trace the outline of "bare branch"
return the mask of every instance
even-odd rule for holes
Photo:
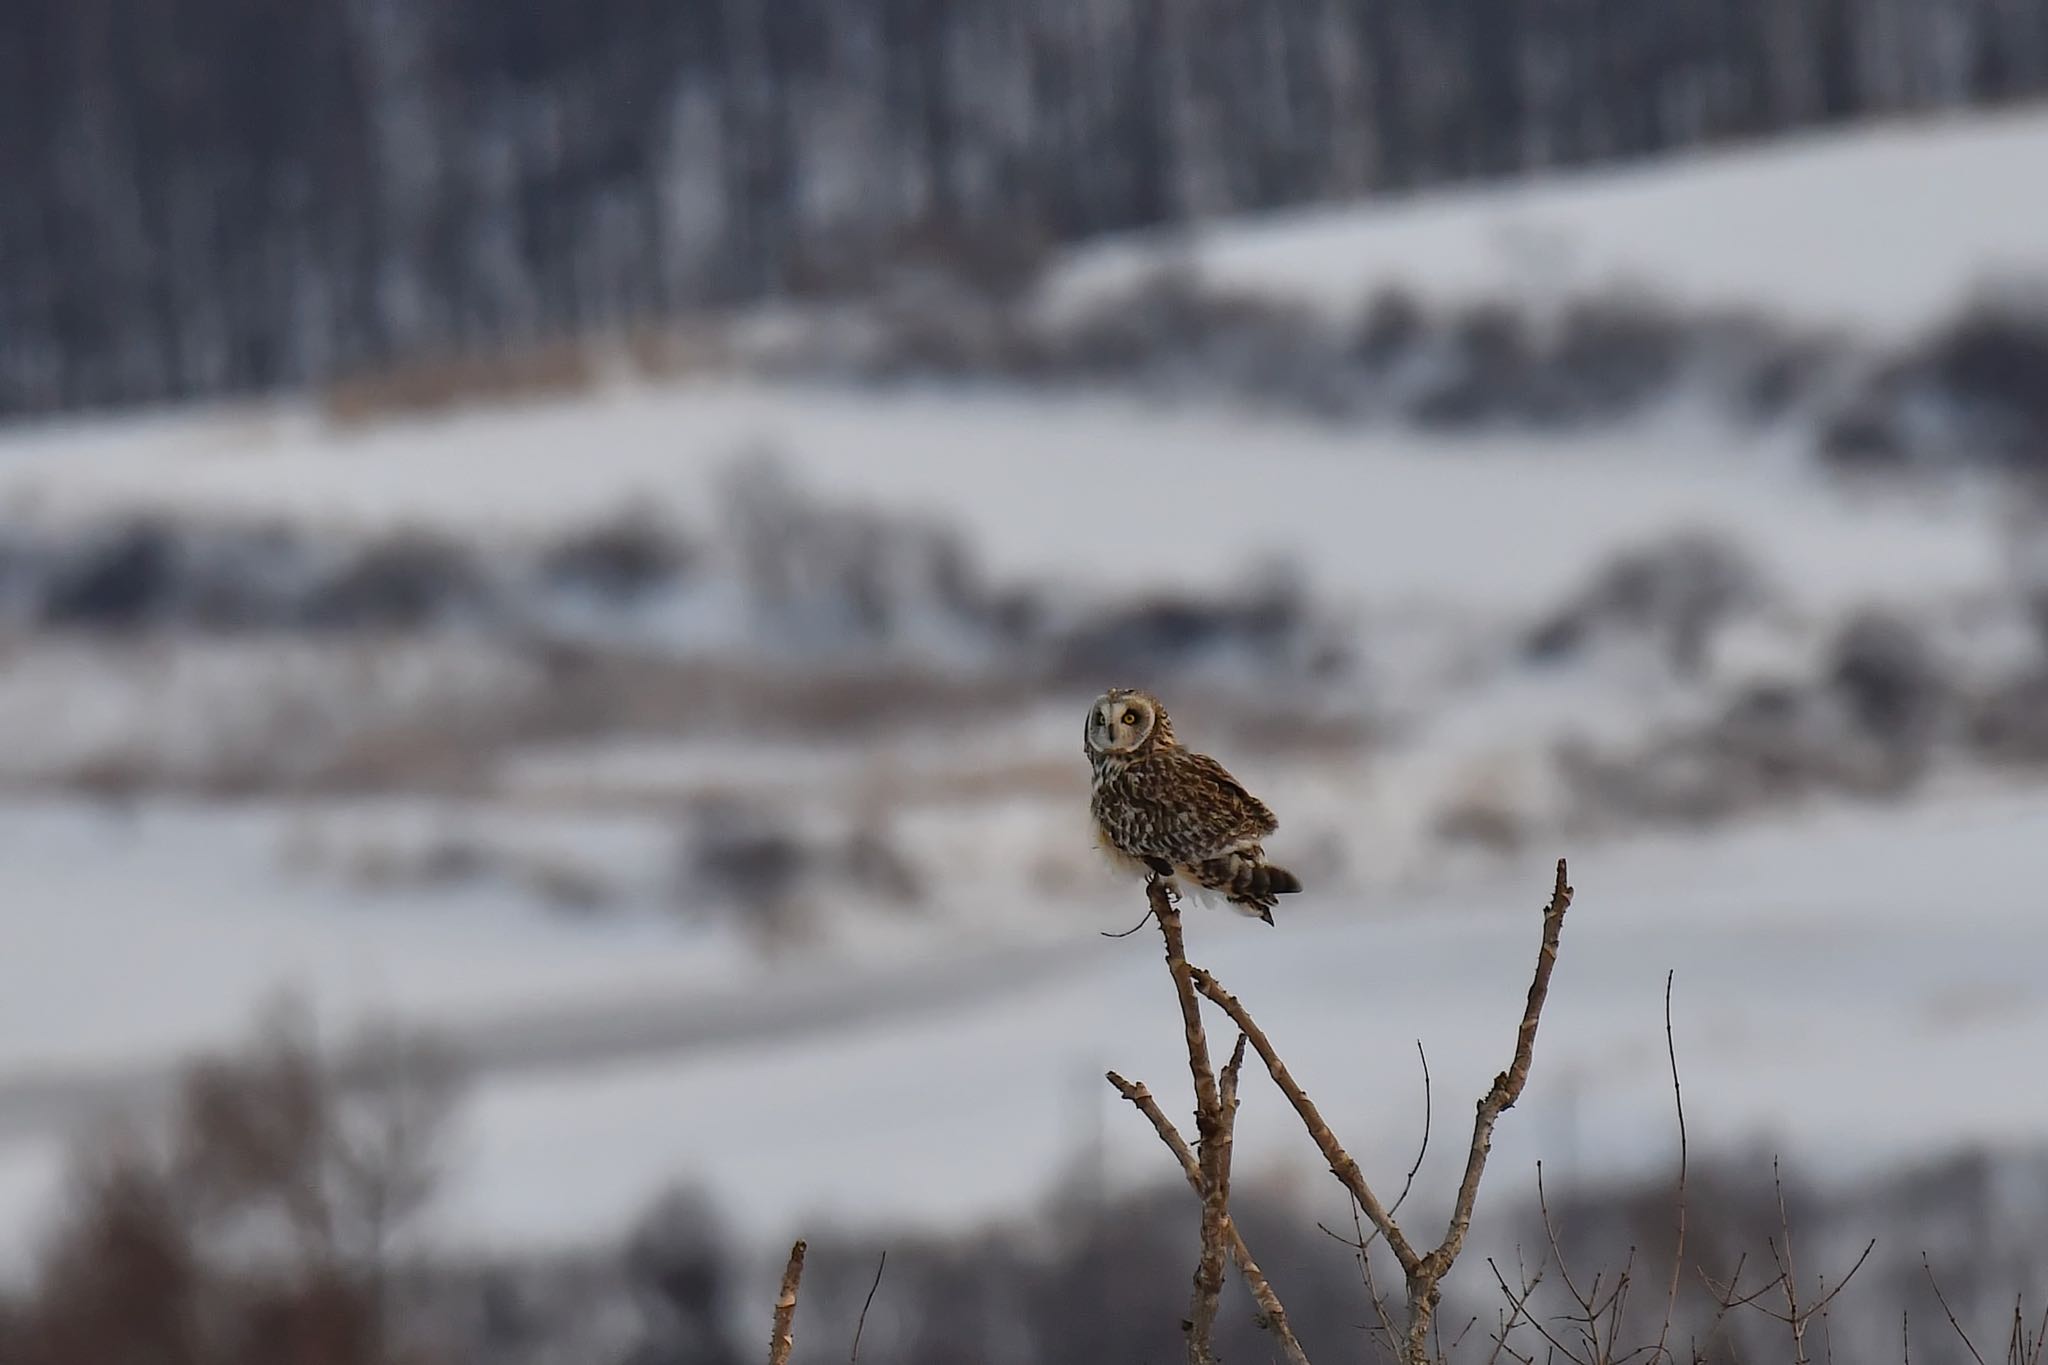
[[[1201,1192],[1201,1174],[1198,1160],[1178,1130],[1160,1108],[1155,1098],[1143,1082],[1130,1082],[1115,1071],[1106,1073],[1106,1078],[1113,1087],[1151,1121],[1163,1140],[1181,1163],[1190,1186],[1198,1196]]]
[[[1226,1223],[1227,1242],[1248,1288],[1258,1306],[1262,1324],[1273,1333],[1290,1365],[1309,1365],[1306,1356],[1292,1332],[1289,1316],[1231,1220]],[[1131,1082],[1112,1071],[1106,1076],[1110,1084],[1152,1122],[1155,1129],[1180,1163],[1192,1191],[1201,1195],[1201,1172],[1198,1159],[1144,1084]]]
[[[1671,1009],[1675,970],[1668,971],[1664,1001],[1664,1022],[1680,1144],[1676,1199],[1676,1237],[1663,1326],[1651,1359],[1660,1362],[1668,1359],[1668,1337],[1673,1321],[1684,1261],[1687,1230],[1687,1206],[1689,1149],[1678,1064],[1676,1058]]]
[[[1978,1365],[1984,1365],[1984,1359],[1956,1317],[1934,1275],[1927,1255],[1923,1251],[1923,1267],[1930,1285],[1951,1326]]]
[[[1478,1107],[1465,1173],[1460,1185],[1447,1235],[1434,1256],[1446,1266],[1458,1255],[1467,1232],[1490,1147],[1491,1134],[1499,1116],[1518,1102],[1527,1081],[1540,1017],[1557,957],[1563,923],[1573,895],[1565,859],[1558,860],[1553,893],[1545,912],[1539,955],[1518,1030],[1515,1050],[1509,1069],[1499,1074]]]
[[[1152,918],[1152,912],[1149,906],[1146,915],[1130,929],[1116,932],[1100,931],[1100,936],[1109,939],[1123,939],[1133,936],[1143,929]]]
[[[1424,1118],[1422,1135],[1416,1156],[1404,1179],[1403,1187],[1390,1209],[1390,1215],[1399,1211],[1412,1191],[1414,1180],[1426,1157],[1433,1130],[1433,1085],[1426,1054],[1421,1039],[1416,1040],[1424,1087]]]
[[[1463,1248],[1490,1149],[1492,1132],[1501,1114],[1514,1106],[1524,1090],[1532,1063],[1535,1039],[1557,957],[1563,924],[1573,896],[1566,859],[1557,862],[1552,894],[1545,911],[1539,952],[1509,1068],[1497,1076],[1492,1086],[1479,1103],[1465,1169],[1443,1241],[1409,1272],[1409,1365],[1424,1365],[1428,1358],[1427,1334],[1440,1298],[1440,1282]]]
[[[1370,1240],[1361,1227],[1359,1207],[1356,1199],[1347,1201],[1355,1232],[1351,1241],[1360,1271],[1362,1287],[1375,1314],[1375,1330],[1384,1337],[1390,1357],[1399,1358],[1401,1343],[1373,1275],[1369,1253]]]
[[[1573,896],[1565,860],[1558,860],[1552,897],[1546,906],[1539,952],[1509,1068],[1500,1073],[1479,1103],[1465,1169],[1443,1241],[1426,1255],[1418,1253],[1367,1183],[1362,1173],[1242,1003],[1201,968],[1188,969],[1196,988],[1230,1016],[1250,1043],[1322,1152],[1331,1169],[1396,1256],[1407,1284],[1408,1336],[1401,1354],[1408,1365],[1425,1365],[1431,1358],[1430,1335],[1441,1294],[1440,1283],[1463,1248],[1490,1146],[1491,1135],[1500,1115],[1515,1105],[1527,1083],[1538,1025],[1555,965],[1564,918]]]
[[[1874,1250],[1877,1241],[1873,1237],[1868,1242],[1856,1261],[1838,1284],[1831,1290],[1825,1290],[1824,1295],[1810,1312],[1823,1312],[1831,1302],[1845,1290],[1866,1262]]]
[[[1230,1066],[1226,1068],[1219,1091],[1218,1106],[1208,1137],[1199,1154],[1197,1163],[1202,1169],[1202,1254],[1198,1267],[1196,1285],[1198,1313],[1207,1315],[1196,1319],[1195,1337],[1206,1352],[1220,1303],[1224,1259],[1231,1222],[1228,1211],[1236,1100],[1236,1070],[1242,1066],[1243,1044],[1241,1037]]]
[[[770,1365],[786,1365],[793,1350],[793,1320],[796,1308],[799,1284],[807,1251],[807,1242],[798,1239],[792,1247],[782,1280],[774,1311],[774,1325],[769,1358]]]
[[[1778,1265],[1788,1312],[1781,1318],[1791,1330],[1794,1348],[1794,1365],[1809,1365],[1805,1344],[1805,1334],[1808,1317],[1799,1307],[1795,1264],[1793,1258],[1789,1220],[1784,1199],[1780,1163],[1773,1157],[1773,1185],[1780,1221],[1781,1250],[1779,1243],[1767,1238],[1766,1243]]]
[[[1431,1075],[1422,1042],[1418,1039],[1416,1044],[1420,1061],[1424,1086],[1424,1119],[1421,1139],[1416,1156],[1405,1176],[1402,1189],[1387,1211],[1390,1219],[1403,1207],[1413,1188],[1414,1181],[1426,1157],[1433,1131],[1433,1088]],[[1368,1247],[1381,1235],[1376,1227],[1372,1234],[1362,1238],[1363,1247]]]
[[[1231,1056],[1222,1073],[1220,1084],[1220,1101],[1225,1115],[1234,1115],[1237,1104],[1239,1081],[1247,1044],[1246,1036],[1240,1033]]]
[[[1559,1241],[1556,1225],[1548,1205],[1547,1194],[1543,1165],[1539,1160],[1536,1165],[1536,1183],[1539,1213],[1550,1251],[1558,1267],[1561,1279],[1570,1295],[1583,1312],[1591,1312],[1592,1297],[1590,1292],[1581,1290],[1573,1277]]]
[[[1520,1296],[1510,1289],[1495,1262],[1490,1258],[1487,1263],[1504,1295],[1508,1300],[1515,1316],[1529,1323],[1554,1353],[1574,1362],[1581,1360],[1579,1355],[1556,1337],[1528,1307],[1528,1297],[1534,1287],[1533,1282]]]
[[[1187,959],[1178,907],[1164,880],[1156,877],[1147,883],[1148,901],[1162,931],[1166,959],[1180,1008],[1196,1102],[1197,1150],[1202,1201],[1201,1252],[1195,1273],[1189,1321],[1189,1358],[1192,1365],[1212,1365],[1211,1340],[1220,1297],[1224,1266],[1230,1131],[1213,1066]]]
[[[1195,984],[1203,994],[1225,1011],[1247,1038],[1321,1150],[1333,1173],[1351,1194],[1374,1227],[1385,1237],[1405,1275],[1412,1274],[1421,1259],[1370,1188],[1359,1166],[1344,1149],[1315,1105],[1296,1081],[1265,1034],[1240,1001],[1221,986],[1211,974],[1197,967],[1191,970]]]
[[[858,1365],[860,1344],[864,1329],[866,1318],[879,1288],[886,1265],[887,1253],[886,1248],[880,1255],[875,1276],[862,1307],[857,1323],[850,1354],[850,1365]]]

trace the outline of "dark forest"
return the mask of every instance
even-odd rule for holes
[[[2031,0],[850,0],[293,0],[13,0],[0,8],[0,417],[300,387],[421,357],[494,350],[761,298],[857,294],[898,264],[1028,253],[1089,235],[1236,212],[1609,161],[1860,117],[2013,100],[2048,88],[2048,7]]]

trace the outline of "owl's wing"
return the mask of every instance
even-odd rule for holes
[[[1204,754],[1191,751],[1180,751],[1179,779],[1192,790],[1197,807],[1210,814],[1213,832],[1239,837],[1256,838],[1274,833],[1278,821],[1265,804],[1246,790],[1218,761]]]

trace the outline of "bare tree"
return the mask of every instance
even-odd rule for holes
[[[1397,1259],[1405,1280],[1407,1316],[1399,1351],[1406,1365],[1427,1365],[1438,1355],[1431,1343],[1443,1280],[1465,1246],[1497,1119],[1520,1099],[1532,1064],[1535,1039],[1572,894],[1565,861],[1559,859],[1551,896],[1545,908],[1538,956],[1510,1062],[1479,1101],[1463,1173],[1443,1237],[1434,1247],[1420,1252],[1381,1200],[1246,1007],[1208,972],[1187,962],[1176,897],[1158,878],[1147,885],[1151,914],[1158,922],[1181,1011],[1196,1104],[1197,1148],[1193,1155],[1145,1089],[1110,1072],[1109,1083],[1143,1111],[1181,1162],[1202,1202],[1202,1247],[1188,1323],[1190,1365],[1209,1365],[1214,1360],[1210,1342],[1226,1253],[1235,1256],[1265,1321],[1290,1361],[1306,1361],[1274,1292],[1257,1269],[1228,1217],[1229,1178],[1238,1074],[1247,1041],[1326,1158],[1331,1170]],[[1241,1035],[1221,1085],[1215,1080],[1197,994],[1223,1010]]]

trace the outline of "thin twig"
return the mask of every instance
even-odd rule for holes
[[[1539,1212],[1551,1254],[1559,1269],[1561,1279],[1572,1298],[1583,1310],[1590,1311],[1591,1293],[1580,1289],[1572,1275],[1561,1245],[1555,1221],[1548,1206],[1546,1180],[1542,1161],[1537,1161],[1535,1175]]]
[[[1390,1356],[1398,1358],[1401,1344],[1382,1296],[1378,1290],[1372,1270],[1369,1252],[1370,1240],[1361,1228],[1359,1207],[1355,1199],[1347,1200],[1354,1227],[1354,1235],[1351,1241],[1360,1270],[1362,1287],[1374,1312],[1376,1320],[1375,1330],[1383,1336]]]
[[[1978,1365],[1984,1365],[1984,1359],[1960,1323],[1945,1297],[1934,1275],[1927,1255],[1923,1250],[1923,1267],[1930,1285],[1951,1326],[1968,1350]]]
[[[1824,1311],[1831,1302],[1842,1293],[1867,1261],[1874,1250],[1877,1239],[1871,1238],[1856,1261],[1838,1284],[1831,1290],[1826,1290],[1822,1298],[1810,1309],[1809,1313]]]
[[[1412,1191],[1415,1179],[1426,1157],[1433,1130],[1433,1089],[1431,1075],[1422,1042],[1419,1038],[1416,1043],[1421,1065],[1424,1087],[1424,1119],[1422,1135],[1416,1156],[1405,1176],[1402,1190],[1387,1210],[1390,1219],[1400,1211]],[[1362,1239],[1367,1247],[1381,1235],[1376,1227],[1371,1234]]]
[[[1291,1365],[1308,1365],[1307,1357],[1293,1335],[1289,1316],[1231,1220],[1227,1227],[1228,1244],[1248,1288],[1259,1308],[1264,1327],[1272,1332]],[[1190,1186],[1199,1197],[1201,1190],[1201,1172],[1198,1159],[1144,1084],[1131,1082],[1112,1071],[1106,1076],[1110,1084],[1152,1122],[1153,1126],[1179,1162]]]
[[[850,1354],[850,1365],[857,1365],[861,1339],[864,1331],[865,1321],[881,1282],[886,1263],[887,1253],[886,1248],[880,1255],[875,1276],[862,1307],[857,1323]]]
[[[1527,1360],[1507,1345],[1508,1339],[1526,1313],[1527,1300],[1541,1283],[1547,1260],[1540,1264],[1534,1277],[1529,1277],[1517,1251],[1518,1281],[1521,1286],[1520,1296],[1506,1290],[1506,1283],[1495,1260],[1489,1258],[1487,1264],[1502,1287],[1511,1307],[1510,1313],[1501,1321],[1498,1333],[1494,1336],[1495,1348],[1488,1356],[1485,1365],[1493,1365],[1503,1351],[1517,1360]]]
[[[807,1251],[807,1242],[798,1239],[792,1247],[782,1280],[774,1311],[774,1325],[769,1358],[770,1365],[786,1365],[793,1349],[793,1320],[796,1308],[799,1284]]]
[[[1787,1306],[1787,1313],[1782,1319],[1791,1330],[1794,1348],[1794,1365],[1809,1365],[1805,1344],[1805,1334],[1808,1315],[1801,1312],[1798,1302],[1796,1271],[1793,1255],[1790,1226],[1784,1198],[1780,1162],[1773,1157],[1773,1180],[1775,1197],[1780,1219],[1781,1252],[1778,1244],[1767,1238],[1766,1243],[1778,1264]]]
[[[1496,1263],[1490,1257],[1487,1263],[1492,1271],[1502,1292],[1518,1315],[1530,1324],[1543,1339],[1553,1352],[1570,1360],[1578,1360],[1578,1354],[1556,1338],[1540,1318],[1528,1310],[1526,1293],[1519,1297],[1509,1288]]]
[[[2040,1365],[2044,1352],[2044,1347],[2048,1347],[2048,1310],[2044,1310],[2043,1316],[2040,1324],[2036,1329],[2030,1343],[2026,1345],[2017,1365]],[[2023,1298],[2016,1298],[2015,1309],[2016,1318],[2023,1310]]]
[[[1780,1288],[1783,1279],[1782,1275],[1765,1282],[1755,1290],[1745,1295],[1736,1296],[1739,1279],[1730,1281],[1724,1291],[1710,1280],[1708,1285],[1721,1295],[1718,1301],[1721,1308],[1726,1311],[1755,1305],[1767,1294]],[[1758,1310],[1777,1317],[1774,1310],[1766,1308]]]
[[[1152,912],[1149,906],[1146,914],[1138,923],[1128,930],[1119,932],[1098,931],[1100,936],[1109,939],[1122,939],[1130,937],[1141,931],[1152,918]]]
[[[1449,1345],[1448,1352],[1454,1352],[1461,1346],[1463,1341],[1469,1334],[1478,1321],[1478,1316],[1475,1312],[1469,1319],[1467,1323],[1459,1332]]]
[[[1829,1297],[1826,1290],[1825,1275],[1817,1277],[1817,1289],[1823,1296],[1817,1311],[1821,1321],[1824,1365],[1833,1365],[1831,1318],[1828,1308]]]
[[[1424,1085],[1424,1119],[1422,1136],[1415,1159],[1405,1176],[1402,1190],[1389,1210],[1390,1215],[1398,1212],[1412,1191],[1414,1180],[1426,1157],[1433,1130],[1433,1086],[1425,1049],[1418,1038],[1416,1042]]]
[[[1683,1269],[1687,1229],[1688,1164],[1689,1151],[1681,1085],[1672,1024],[1672,996],[1676,970],[1668,970],[1664,1000],[1664,1018],[1668,1059],[1672,1082],[1680,1145],[1676,1200],[1676,1238],[1664,1320],[1651,1360],[1661,1362],[1668,1359],[1668,1336],[1673,1323],[1676,1301]]]

